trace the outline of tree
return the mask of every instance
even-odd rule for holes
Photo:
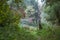
[[[19,0],[18,2],[14,2],[13,0],[12,3],[10,3],[10,7],[12,10],[19,11],[21,15],[21,18],[25,18],[25,14],[27,14],[25,13],[26,6],[25,6],[24,1],[21,1]],[[20,2],[19,1],[20,1]]]
[[[33,7],[32,9],[34,9],[34,11],[32,12],[31,11],[28,12],[31,14],[30,17],[34,17],[34,20],[36,25],[36,23],[39,29],[42,29],[42,26],[41,26],[41,18],[40,18],[40,14],[41,14],[40,10],[39,11],[38,2],[36,0],[27,0],[27,2],[29,2],[28,4],[26,3],[27,6],[29,5]],[[33,12],[35,12],[33,13]],[[32,14],[31,13],[32,13]]]
[[[60,0],[46,0],[45,12],[47,13],[49,17],[46,19],[49,21],[53,24],[59,24],[60,26],[60,7],[59,3],[60,5]]]
[[[20,35],[20,27],[19,29],[18,25],[20,21],[20,14],[16,11],[14,11],[10,9],[8,4],[7,1],[8,0],[0,0],[0,40],[20,40],[20,39],[18,35]],[[21,0],[19,0],[19,1],[20,1]],[[14,0],[14,2],[15,2],[15,1]]]
[[[1,5],[0,8],[0,17],[1,15],[0,20],[0,26],[10,25],[8,24],[13,23],[14,23],[18,21],[20,18],[18,13],[12,13],[12,12],[9,7],[10,6],[6,3],[7,1],[8,0],[4,1],[1,2],[0,0],[1,3],[0,4]],[[12,17],[12,18],[11,19],[11,17]],[[16,17],[17,17],[17,18],[16,19]]]
[[[35,14],[34,14],[36,22],[38,25],[39,30],[42,29],[41,21],[41,17],[40,14],[41,16],[41,11],[39,9],[38,2],[37,1],[39,0],[36,1],[34,0],[34,3],[32,0],[31,2],[34,7],[35,11]]]

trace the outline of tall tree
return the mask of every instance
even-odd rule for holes
[[[45,12],[50,16],[46,19],[49,21],[53,24],[59,24],[60,26],[60,7],[59,3],[60,5],[60,0],[46,0],[46,3]]]
[[[1,6],[0,6],[0,15],[1,17],[0,17],[0,25],[4,26],[14,22],[13,23],[18,21],[16,21],[20,17],[18,16],[19,14],[18,13],[12,13],[12,11],[10,10],[8,3],[7,3],[8,1],[7,0],[0,1],[0,4]],[[16,0],[14,2],[17,3]],[[18,18],[16,19],[16,17]],[[11,21],[11,20],[13,20]],[[11,18],[12,17],[12,18]],[[15,19],[15,20],[14,19]],[[14,21],[13,21],[14,20]]]
[[[34,16],[35,18],[34,19],[36,23],[37,24],[39,29],[42,29],[41,22],[41,18],[40,17],[41,13],[39,9],[38,2],[35,0],[29,0],[29,3],[27,5],[33,6],[33,9],[35,9],[35,13],[29,16]],[[27,0],[27,2],[28,2],[28,1]],[[30,11],[30,13],[31,13],[31,12]]]
[[[40,14],[41,16],[41,11],[39,9],[38,0],[37,1],[35,0],[33,1],[35,2],[31,1],[31,2],[34,7],[35,11],[35,14],[34,14],[37,25],[38,23],[38,28],[41,29],[42,29],[41,23],[41,19]]]

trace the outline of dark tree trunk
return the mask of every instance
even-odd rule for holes
[[[38,27],[39,25],[39,30],[42,29],[41,21],[39,19],[39,24]]]
[[[56,14],[56,16],[58,20],[58,25],[60,25],[60,13],[57,9]]]

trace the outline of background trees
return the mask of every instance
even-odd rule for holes
[[[41,19],[40,14],[41,16],[41,11],[39,5],[38,4],[38,0],[26,0],[26,1],[25,3],[26,3],[27,6],[29,7],[30,5],[31,7],[27,9],[30,9],[29,11],[30,12],[26,14],[31,14],[28,16],[34,18],[33,21],[34,19],[34,24],[37,25],[39,29],[42,29],[41,23]],[[27,5],[27,2],[29,2]],[[32,8],[33,9],[31,9],[31,8]]]
[[[45,11],[48,15],[50,17],[46,18],[46,19],[51,22],[53,23],[51,24],[60,24],[60,7],[59,3],[60,5],[60,0],[46,0],[46,4]]]
[[[17,13],[15,12],[16,13],[12,12],[13,11],[9,8],[10,4],[9,6],[7,2],[9,1],[5,0],[4,1],[0,1],[1,2],[0,5],[1,5],[0,8],[0,17],[1,15],[0,20],[0,26],[2,26],[2,27],[6,25],[10,25],[11,23],[14,24],[16,24],[14,23],[19,24],[17,23],[18,21],[20,18],[19,14],[20,16],[20,14]]]
[[[20,34],[20,31],[18,25],[20,21],[20,14],[16,11],[11,10],[9,6],[11,5],[8,5],[7,1],[8,2],[7,0],[0,0],[0,40],[19,40],[18,34]],[[14,0],[14,2],[15,2],[15,1]],[[18,37],[18,38],[17,39],[17,37]]]
[[[25,15],[24,12],[25,11],[25,6],[24,6],[24,3],[23,0],[13,0],[10,2],[10,0],[0,0],[0,40],[38,40],[39,39],[39,40],[60,40],[60,31],[59,30],[60,30],[60,26],[57,26],[56,29],[52,27],[53,25],[52,26],[51,25],[49,25],[48,26],[45,24],[41,26],[41,19],[40,19],[40,16],[41,14],[40,14],[40,10],[39,9],[40,7],[38,6],[38,2],[35,1],[35,0],[27,0],[27,2],[26,2],[26,0],[25,0],[26,3],[28,2],[28,5],[26,5],[26,6],[29,6],[30,5],[30,6],[34,6],[28,10],[27,10],[27,13],[30,13],[27,15],[30,17],[33,15],[36,20],[36,22],[38,20],[38,22],[37,22],[39,27],[38,27],[39,29],[42,29],[42,30],[37,30],[37,28],[35,29],[34,28],[31,30],[31,28],[29,29],[29,27],[25,27],[25,28],[19,27],[18,24],[21,25],[19,24],[20,23],[21,14],[23,14]],[[46,1],[45,9],[44,10],[46,13],[47,15],[46,19],[48,22],[51,22],[52,24],[58,24],[59,25],[60,24],[60,5],[59,5],[60,4],[60,0],[45,0]],[[42,29],[42,26],[43,26],[43,29]],[[31,12],[33,10],[33,12]],[[9,1],[9,2],[8,2]],[[10,3],[9,2],[10,2]],[[8,4],[9,3],[9,4]],[[38,8],[39,7],[39,8]],[[23,15],[22,15],[23,16]],[[39,20],[38,19],[39,19]],[[31,20],[30,20],[31,21]],[[55,27],[55,26],[54,27]],[[58,27],[58,28],[57,28]]]

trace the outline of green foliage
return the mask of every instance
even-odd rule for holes
[[[0,40],[37,40],[37,38],[29,32],[28,32],[25,30],[19,27],[18,26],[18,25],[20,21],[20,14],[17,14],[19,13],[12,10],[10,10],[9,6],[6,2],[8,1],[6,0],[5,0],[1,2],[0,0]],[[18,0],[16,0],[16,1],[17,1]]]
[[[0,9],[0,27],[3,26],[1,27],[5,26],[14,25],[18,25],[18,24],[20,17],[18,13],[13,13],[10,9],[8,4],[6,2],[8,1],[2,1],[5,3],[1,4]]]
[[[49,5],[51,5],[60,1],[60,0],[46,0],[46,4]]]
[[[56,39],[54,40],[60,40],[60,30],[59,32],[60,28],[60,27],[56,27],[58,28],[55,28],[55,35]]]
[[[46,17],[46,20],[52,22],[53,24],[57,23],[56,24],[58,23],[59,25],[60,21],[60,4],[59,6],[60,2],[60,1],[56,0],[58,2],[54,2],[53,4],[46,6],[44,11],[49,15]]]
[[[22,0],[15,0],[15,3],[19,3],[20,1],[20,3],[24,1]]]
[[[0,29],[0,40],[37,40],[37,38],[29,32],[21,28],[16,26],[17,27],[11,27],[13,26],[7,27],[7,26],[3,28],[1,26]]]
[[[44,27],[42,30],[38,30],[37,32],[38,36],[40,36],[41,39],[39,40],[60,40],[60,30],[59,32],[60,28],[60,27],[53,28],[50,26],[46,26],[47,28]]]

